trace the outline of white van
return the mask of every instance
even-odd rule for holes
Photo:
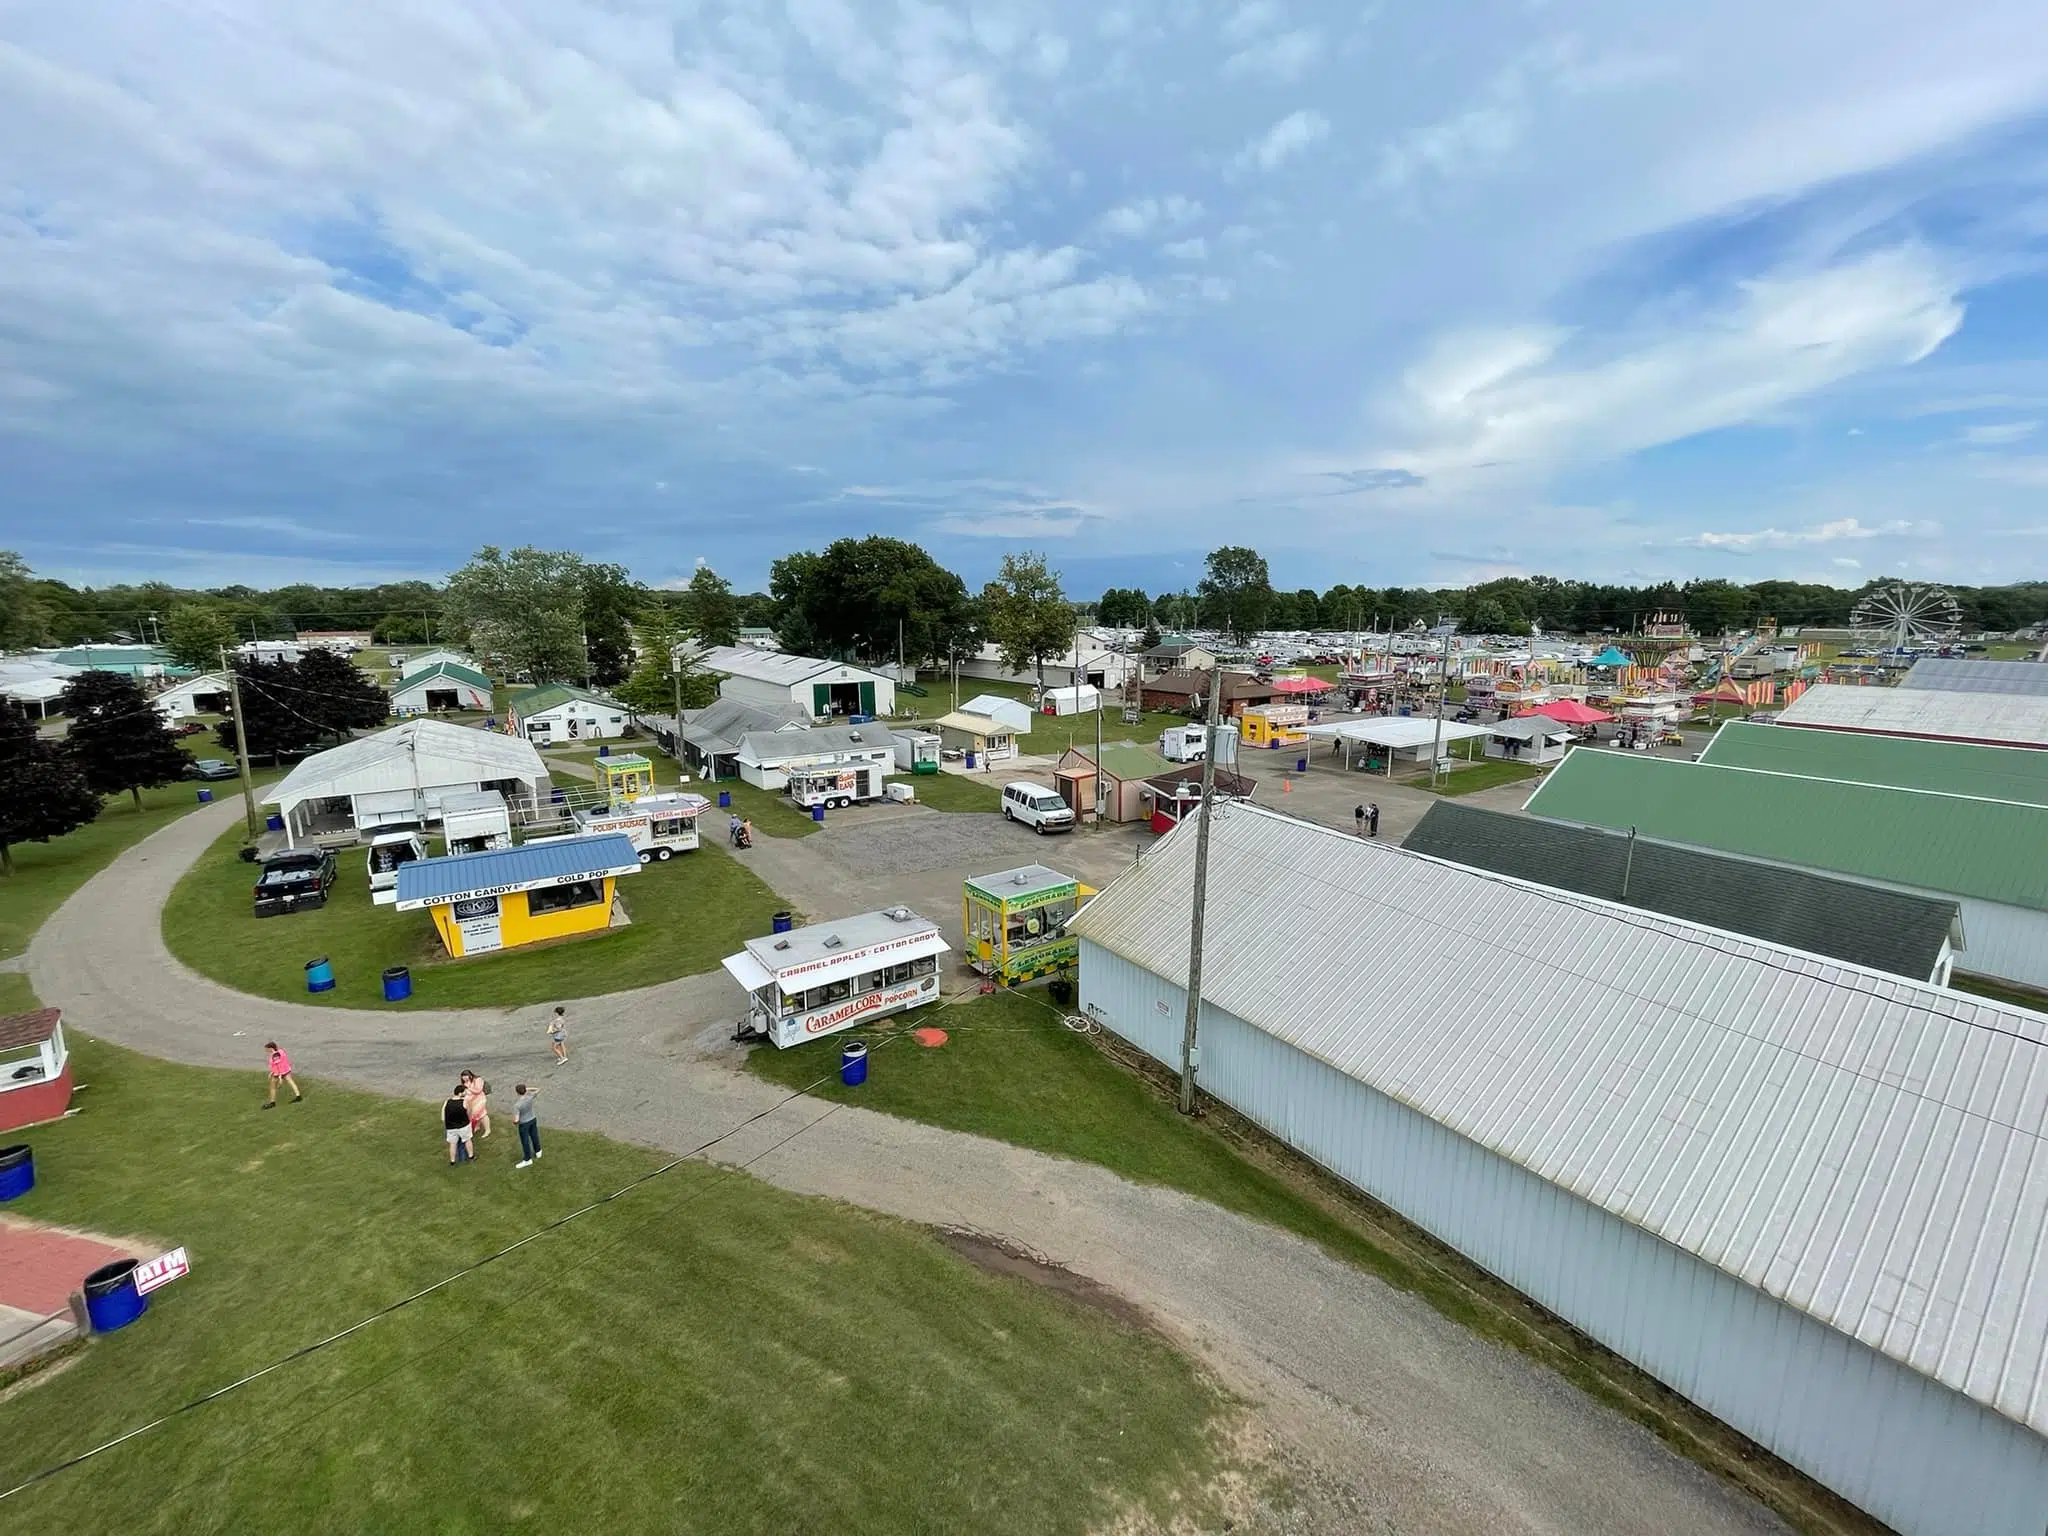
[[[1039,834],[1071,830],[1075,820],[1073,811],[1063,799],[1051,789],[1026,781],[1013,781],[1005,785],[1001,794],[1004,818],[1031,826]]]

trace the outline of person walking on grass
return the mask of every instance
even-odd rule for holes
[[[543,1156],[535,1102],[538,1090],[522,1083],[516,1086],[515,1114],[520,1144],[521,1158],[516,1164],[516,1168],[526,1168]]]
[[[300,1102],[303,1096],[296,1083],[290,1059],[276,1042],[266,1042],[265,1048],[268,1056],[269,1089],[267,1102],[262,1106],[266,1110],[276,1106],[280,1081],[291,1089],[293,1103]]]
[[[565,1064],[568,1059],[566,1043],[566,1008],[557,1004],[547,1026],[548,1036],[556,1064]]]
[[[473,1152],[472,1133],[464,1083],[459,1082],[443,1104],[443,1119],[449,1165],[469,1160]]]

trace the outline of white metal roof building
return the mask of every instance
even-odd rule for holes
[[[2048,697],[1986,691],[1823,684],[1810,687],[1780,713],[1778,725],[1920,737],[1987,744],[2048,748]]]
[[[535,749],[523,739],[422,717],[305,758],[264,797],[284,818],[288,845],[313,832],[354,829],[361,834],[383,824],[439,820],[444,794],[494,789],[508,796],[534,797],[548,781],[547,770]]]
[[[1902,1531],[2040,1534],[2048,1497],[2048,1017],[1724,932],[1482,873],[1238,803],[1215,813],[1200,1032],[1203,1087],[1849,1500]],[[1195,833],[1180,827],[1074,919],[1088,1013],[1164,1062],[1179,1064]]]
[[[1934,657],[1924,657],[1916,661],[1898,685],[1904,689],[2013,694],[2048,698],[2048,665],[2033,661],[1997,661]]]
[[[894,681],[881,673],[857,665],[743,646],[720,647],[687,653],[693,664],[720,677],[720,696],[764,706],[795,705],[812,717],[821,719],[860,714],[886,716],[894,713]]]
[[[1393,761],[1398,757],[1427,762],[1440,742],[1447,753],[1453,742],[1486,738],[1491,728],[1432,717],[1389,716],[1373,717],[1309,726],[1306,731],[1309,736],[1330,741],[1333,753],[1342,753],[1347,768],[1359,748],[1374,748],[1384,754],[1387,776],[1391,777]]]
[[[741,739],[736,758],[739,775],[744,780],[766,790],[786,789],[792,770],[825,766],[873,767],[886,776],[895,766],[895,741],[892,732],[883,724],[873,722],[856,726],[828,726],[797,730],[747,732]]]

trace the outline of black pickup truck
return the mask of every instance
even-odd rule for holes
[[[253,890],[255,916],[262,917],[324,907],[337,874],[337,863],[333,852],[322,849],[298,849],[275,852],[260,861],[260,875]]]

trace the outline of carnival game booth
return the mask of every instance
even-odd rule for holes
[[[1066,874],[1035,864],[969,879],[963,884],[963,931],[970,966],[1003,987],[1019,985],[1075,967],[1078,960],[1078,944],[1064,935],[1067,922],[1095,890]]]
[[[73,1084],[60,1010],[48,1008],[0,1017],[0,1132],[8,1132],[62,1117],[68,1109]]]
[[[950,951],[936,924],[906,907],[895,907],[748,939],[743,952],[724,958],[723,967],[748,993],[748,1006],[738,1037],[764,1039],[781,1049],[939,1000],[938,957]]]
[[[419,860],[399,868],[396,907],[398,911],[427,910],[450,957],[458,958],[565,937],[603,931],[612,924],[617,877],[640,873],[641,858],[629,837],[613,831],[600,835],[545,839],[513,848]]]
[[[593,763],[598,785],[608,804],[616,809],[629,805],[654,790],[654,771],[650,759],[637,754],[613,754],[604,751]]]
[[[1150,827],[1155,834],[1164,835],[1184,818],[1197,812],[1202,799],[1202,775],[1199,766],[1191,766],[1187,771],[1149,778],[1139,792],[1149,808]],[[1213,794],[1219,802],[1251,799],[1257,781],[1220,767],[1214,773]]]

